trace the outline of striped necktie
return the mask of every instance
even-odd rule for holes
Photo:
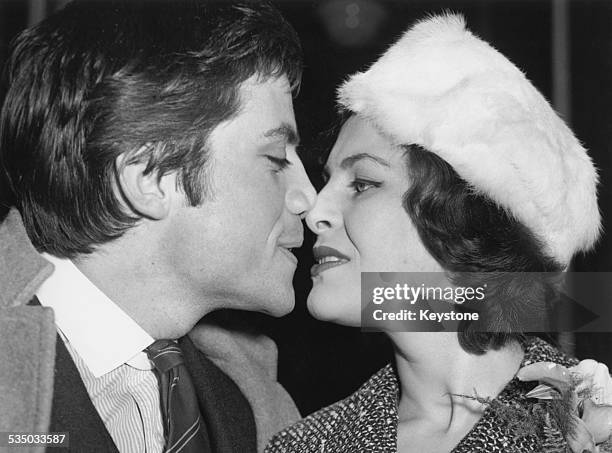
[[[158,340],[144,350],[153,364],[158,374],[161,398],[161,405],[165,436],[166,440],[165,453],[206,453],[211,451],[210,444],[204,423],[199,410],[198,401],[192,380],[184,364],[182,352],[177,343],[169,340]]]

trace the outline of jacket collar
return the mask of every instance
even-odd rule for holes
[[[27,304],[32,298],[38,288],[53,272],[53,265],[47,261],[35,250],[26,233],[20,214],[16,209],[12,209],[0,226],[0,289],[0,307],[13,307]]]

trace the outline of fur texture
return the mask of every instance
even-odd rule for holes
[[[395,144],[417,144],[445,159],[475,190],[488,196],[532,230],[545,247],[545,252],[565,266],[575,253],[592,247],[600,233],[600,216],[596,198],[597,173],[591,160],[572,132],[520,70],[500,53],[466,29],[463,17],[458,15],[441,15],[427,18],[411,27],[386,53],[365,72],[353,75],[338,89],[339,101],[342,106],[373,122]]]

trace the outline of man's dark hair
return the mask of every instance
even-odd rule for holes
[[[95,246],[119,237],[138,220],[138,216],[122,209],[121,196],[117,194],[116,157],[126,152],[127,163],[146,162],[146,172],[156,172],[159,177],[176,171],[178,183],[190,205],[198,206],[208,194],[206,187],[209,151],[206,146],[207,137],[218,124],[233,117],[240,109],[240,84],[253,75],[263,80],[286,75],[292,88],[296,90],[301,77],[302,53],[296,33],[272,5],[265,1],[217,2],[172,0],[160,1],[77,1],[16,37],[5,70],[3,88],[4,100],[0,117],[0,163],[6,173],[30,238],[37,250],[64,257],[93,252]]]
[[[539,317],[545,310],[551,289],[547,282],[533,273],[556,273],[562,271],[562,266],[544,253],[542,245],[527,227],[487,197],[478,193],[456,173],[452,166],[435,154],[419,146],[411,145],[405,148],[410,187],[404,196],[403,205],[412,220],[425,247],[449,274],[454,283],[465,283],[466,273],[489,273],[487,298],[482,315],[498,328],[491,331],[478,331],[469,323],[458,333],[461,346],[468,352],[482,354],[488,350],[501,348],[512,340],[520,340],[525,337],[512,328],[512,322]],[[507,273],[518,273],[515,278],[496,278]]]

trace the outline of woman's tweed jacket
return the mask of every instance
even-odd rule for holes
[[[308,452],[351,453],[355,452],[390,453],[397,451],[397,424],[398,381],[392,366],[387,365],[368,380],[362,387],[349,397],[317,412],[277,434],[267,446],[266,453],[303,453]],[[452,451],[453,453],[484,452],[544,452],[540,438],[524,437],[515,440],[513,434],[508,431],[507,424],[500,420],[492,410],[486,409],[482,418]],[[550,361],[569,366],[577,364],[576,360],[567,357],[547,343],[539,339],[530,339],[525,346],[525,355],[521,366],[540,361]],[[515,378],[508,383],[498,398],[505,403],[527,405],[533,404],[533,400],[526,398],[525,394],[533,387],[535,383],[524,383]]]

